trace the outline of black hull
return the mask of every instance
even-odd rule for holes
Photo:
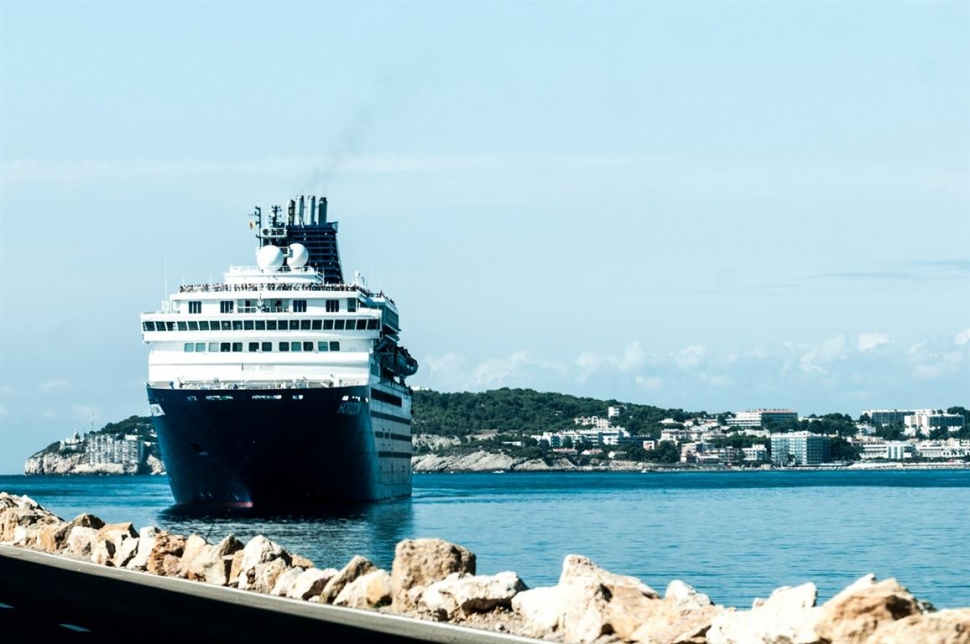
[[[335,504],[371,501],[411,495],[410,443],[406,449],[379,451],[372,428],[368,386],[271,390],[259,389],[225,389],[211,390],[147,388],[153,421],[175,502],[178,506],[250,508],[263,511],[290,508],[324,507]]]

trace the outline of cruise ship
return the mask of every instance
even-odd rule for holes
[[[411,494],[411,390],[405,381],[419,366],[400,343],[399,309],[390,297],[367,288],[359,275],[349,282],[343,275],[337,244],[337,222],[328,221],[326,198],[299,196],[264,213],[257,205],[250,223],[256,237],[256,266],[231,266],[221,283],[184,285],[162,302],[159,311],[141,314],[143,340],[149,347],[147,397],[163,460],[176,505],[245,508],[267,511],[404,497]]]

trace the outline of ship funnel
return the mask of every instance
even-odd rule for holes
[[[288,203],[288,213],[287,211],[288,219],[288,224],[293,225],[295,217],[296,206],[296,202],[294,199],[290,199]]]
[[[318,204],[318,224],[322,225],[327,223],[327,197],[320,197]]]
[[[302,195],[300,195],[299,200],[299,206],[297,223],[300,225],[304,225],[305,201],[305,197]]]
[[[317,225],[317,200],[316,196],[310,196],[309,217],[309,225]]]

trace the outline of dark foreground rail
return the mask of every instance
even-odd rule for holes
[[[531,643],[535,640],[374,612],[315,604],[189,581],[112,568],[14,547],[0,545],[0,640],[14,642],[13,636],[30,637],[39,641],[198,641],[271,641],[303,635],[314,636],[324,642],[410,643],[415,642],[486,644]]]

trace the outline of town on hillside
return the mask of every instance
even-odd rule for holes
[[[413,449],[416,458],[430,454],[449,456],[478,451],[504,454],[516,459],[599,467],[621,462],[649,466],[741,468],[809,467],[852,464],[879,466],[925,463],[970,464],[970,411],[961,406],[944,409],[867,409],[856,418],[841,413],[801,416],[794,410],[765,408],[712,414],[517,389],[502,389],[479,393],[443,393],[419,389],[414,392]],[[162,472],[157,441],[149,418],[134,416],[96,431],[77,433],[32,455],[25,465],[25,474],[129,474]]]

